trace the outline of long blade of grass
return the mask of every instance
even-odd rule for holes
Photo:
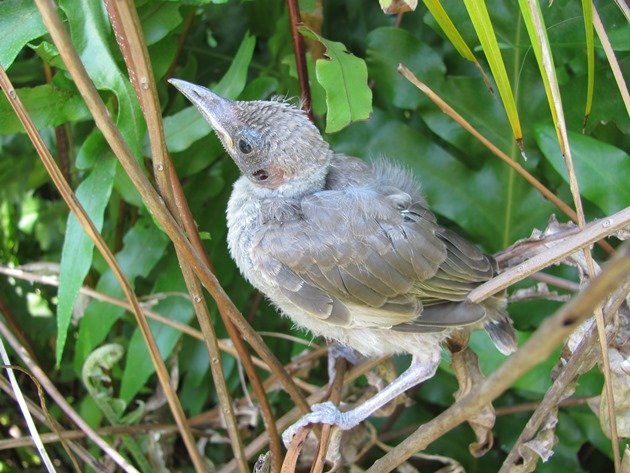
[[[522,151],[522,131],[514,97],[512,91],[510,83],[492,24],[484,1],[476,0],[463,0],[488,62],[495,81],[516,141]]]
[[[586,45],[587,65],[587,92],[583,127],[585,127],[592,109],[592,105],[594,89],[594,63],[595,59],[594,52],[593,14],[593,9],[592,0],[582,0],[582,5],[584,21]]]
[[[518,0],[520,5],[541,72],[545,85],[552,110],[560,147],[566,164],[571,192],[578,217],[578,224],[582,229],[585,224],[583,209],[577,177],[573,163],[571,151],[568,141],[566,122],[564,116],[560,92],[555,72],[555,68],[541,10],[537,0]],[[602,362],[607,396],[610,400],[608,407],[610,428],[615,468],[617,472],[619,465],[619,454],[616,421],[614,414],[614,405],[606,341],[604,317],[601,306],[595,309],[597,326],[602,352]],[[589,278],[595,277],[594,263],[589,250],[584,248],[584,255],[586,260]]]
[[[490,81],[478,60],[463,38],[445,10],[440,0],[423,0],[425,5],[449,40],[461,56],[470,61],[475,65],[482,75],[485,84],[492,93],[493,89]]]
[[[617,84],[626,108],[628,115],[630,115],[630,94],[622,72],[609,39],[607,35],[598,13],[595,7],[593,7],[593,22],[594,26],[603,48]]]
[[[527,0],[519,0],[519,5],[529,36],[532,46],[540,71],[554,125],[560,146],[561,154],[566,157],[567,149],[567,144],[559,130],[563,125],[559,124],[559,120],[564,121],[562,104],[555,71],[555,67],[543,18],[538,2]]]

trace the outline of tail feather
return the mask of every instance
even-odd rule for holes
[[[498,350],[506,356],[516,351],[518,347],[515,332],[512,321],[507,314],[506,307],[506,302],[505,298],[494,297],[483,302],[483,305],[486,310],[486,317],[484,321],[484,328]]]

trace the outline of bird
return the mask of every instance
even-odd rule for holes
[[[440,362],[442,345],[454,330],[484,328],[499,351],[507,355],[518,348],[513,325],[507,313],[505,295],[494,296],[478,304],[468,300],[467,295],[473,289],[498,273],[496,261],[457,233],[440,225],[421,193],[419,182],[407,168],[385,158],[369,162],[333,151],[304,111],[285,99],[243,101],[227,99],[202,86],[178,79],[168,80],[201,112],[242,174],[235,182],[227,205],[228,249],[243,276],[298,326],[337,344],[339,353],[373,357],[398,354],[412,354],[410,366],[398,378],[362,404],[344,412],[330,402],[312,405],[310,411],[282,434],[286,446],[300,428],[312,423],[326,423],[350,430],[404,391],[433,376]]]

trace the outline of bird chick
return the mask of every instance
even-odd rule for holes
[[[329,402],[312,406],[312,412],[288,429],[283,436],[286,445],[299,428],[309,423],[330,423],[349,430],[398,395],[434,374],[440,361],[441,344],[457,327],[484,327],[499,350],[506,355],[517,349],[514,331],[505,310],[505,298],[492,298],[477,305],[466,299],[472,289],[497,274],[496,262],[457,234],[440,226],[419,191],[419,186],[409,171],[384,160],[370,165],[357,158],[333,152],[303,111],[283,101],[234,101],[223,98],[207,89],[175,78],[169,82],[182,92],[208,121],[243,175],[235,183],[227,208],[228,249],[244,277],[299,326],[369,357],[403,353],[412,354],[412,364],[402,375],[369,400],[350,411],[342,412]]]

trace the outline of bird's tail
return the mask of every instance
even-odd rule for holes
[[[517,345],[516,336],[512,321],[507,314],[507,300],[503,297],[492,297],[481,303],[486,311],[486,316],[484,320],[484,328],[498,350],[505,355],[509,355],[517,350]]]

